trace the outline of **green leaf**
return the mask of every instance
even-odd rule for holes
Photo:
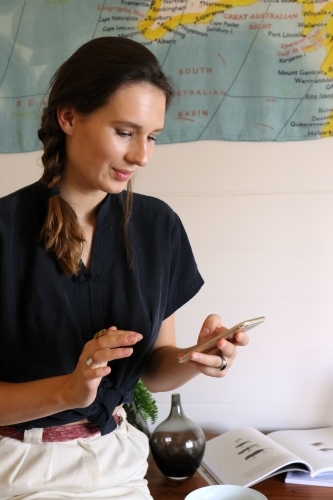
[[[156,420],[158,413],[158,409],[155,401],[151,394],[140,379],[139,380],[134,389],[133,395],[135,404],[137,408],[140,412],[143,417],[147,421],[150,417],[150,419],[153,424]]]

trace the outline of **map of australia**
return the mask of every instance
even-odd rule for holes
[[[28,151],[42,148],[36,136],[41,110],[46,102],[46,93],[51,76],[58,66],[85,41],[102,36],[117,36],[130,38],[148,47],[158,58],[165,72],[171,76],[176,86],[176,97],[167,115],[165,128],[159,143],[170,143],[203,140],[254,141],[285,141],[318,139],[333,137],[333,0],[233,0],[229,1],[183,0],[2,0],[0,6],[0,36],[2,50],[0,54],[0,152]]]

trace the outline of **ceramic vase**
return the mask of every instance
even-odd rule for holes
[[[193,475],[198,468],[202,460],[205,447],[205,435],[201,428],[194,422],[185,416],[181,403],[180,394],[172,394],[171,410],[168,418],[158,425],[152,434],[150,440],[150,444],[151,452],[158,467],[163,474],[170,479],[178,480],[182,480]]]

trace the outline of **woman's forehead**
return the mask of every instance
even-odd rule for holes
[[[138,84],[126,85],[117,90],[111,97],[108,102],[104,107],[105,111],[111,113],[114,121],[130,122],[133,126],[140,126],[140,122],[151,122],[157,131],[162,129],[164,124],[164,118],[166,106],[166,98],[164,92],[158,88],[150,84],[144,83],[136,83]]]

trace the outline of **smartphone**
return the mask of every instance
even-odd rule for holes
[[[246,331],[256,326],[265,321],[265,317],[259,317],[257,318],[251,319],[244,321],[225,331],[221,332],[221,329],[218,328],[215,330],[216,334],[215,336],[206,342],[198,346],[194,349],[178,358],[179,363],[187,362],[190,358],[190,354],[193,352],[202,352],[207,353],[214,349],[218,340],[222,338],[232,339],[237,332],[242,331]]]

